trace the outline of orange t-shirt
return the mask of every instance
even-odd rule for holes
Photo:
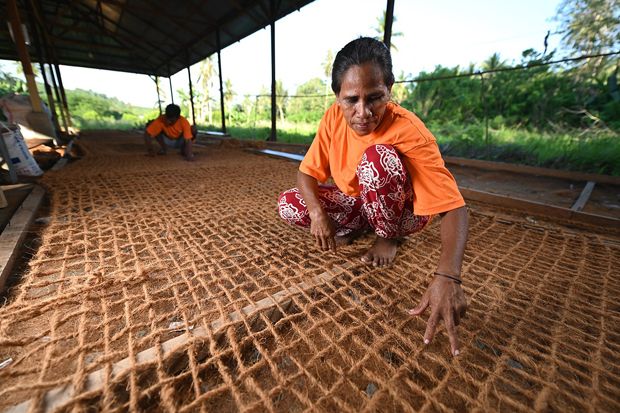
[[[177,139],[181,137],[187,140],[192,139],[191,127],[186,117],[180,116],[174,124],[168,126],[165,122],[165,115],[161,115],[153,121],[147,126],[146,131],[151,137],[155,137],[163,132],[169,139]]]
[[[414,194],[413,206],[415,215],[432,215],[448,211],[466,205],[458,189],[455,179],[446,168],[434,137],[417,116],[393,102],[389,102],[380,125],[370,135],[358,136],[348,125],[337,102],[327,110],[322,119],[316,135],[300,166],[300,171],[315,178],[320,182],[324,182],[331,176],[339,189],[350,196],[360,196],[359,183],[356,174],[357,167],[365,150],[371,145],[380,144],[392,145],[399,153],[411,177]]]

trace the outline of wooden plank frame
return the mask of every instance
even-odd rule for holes
[[[244,307],[210,323],[209,328],[217,340],[226,334],[225,328],[231,324],[246,319],[251,319],[253,324],[259,320],[261,311],[274,323],[283,317],[285,312],[291,307],[293,296],[329,282],[334,278],[353,266],[351,262],[346,262],[342,265],[335,267],[312,278],[307,281],[301,282],[267,297],[253,304]],[[184,360],[184,346],[191,340],[209,338],[209,332],[204,326],[199,326],[162,343],[158,346],[151,347],[136,354],[134,362],[129,357],[112,364],[111,380],[126,378],[132,368],[141,369],[148,369],[153,367],[158,359],[159,352],[166,361],[166,370],[171,374],[177,373],[187,366]],[[55,411],[66,405],[74,396],[76,392],[72,383],[48,391],[43,398],[42,406],[34,405],[35,401],[31,399],[23,402],[6,410],[6,413],[24,413],[32,411]],[[100,391],[107,382],[104,367],[87,375],[86,383],[82,392],[91,394]],[[201,362],[207,357],[207,346],[202,346],[203,350],[193,356]]]
[[[45,194],[45,190],[41,186],[35,185],[20,207],[16,210],[11,219],[0,235],[0,291],[2,291],[15,262],[19,248],[25,237],[28,228],[32,222]]]
[[[572,205],[571,210],[580,211],[583,209],[589,198],[595,186],[595,182],[591,181],[588,181],[575,203]]]

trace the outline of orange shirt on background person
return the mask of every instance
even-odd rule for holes
[[[434,137],[417,116],[393,102],[389,102],[380,125],[370,135],[358,136],[348,125],[339,106],[336,102],[327,110],[322,119],[316,135],[298,170],[324,183],[331,176],[339,190],[351,196],[359,196],[359,185],[356,170],[364,152],[369,146],[379,144],[392,145],[401,155],[402,160],[410,175],[414,191],[414,213],[418,215],[432,215],[448,211],[466,205],[458,189],[455,179],[446,168]]]
[[[166,125],[165,115],[161,115],[153,121],[147,126],[146,131],[151,137],[155,137],[163,132],[169,139],[177,139],[181,137],[189,141],[193,137],[190,124],[186,118],[182,116],[179,117],[176,122],[171,125]]]

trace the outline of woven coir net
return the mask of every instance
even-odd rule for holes
[[[474,205],[470,212],[470,237],[464,264],[465,290],[471,305],[459,330],[462,355],[452,359],[443,326],[430,346],[423,346],[424,320],[407,315],[424,292],[439,255],[439,221],[404,243],[391,269],[374,269],[359,263],[359,256],[372,242],[370,235],[334,253],[322,253],[310,244],[309,234],[280,222],[274,206],[279,192],[294,185],[296,164],[224,146],[199,147],[197,161],[190,164],[174,153],[154,158],[144,157],[139,135],[103,134],[82,139],[86,157],[42,178],[50,196],[50,222],[41,233],[41,245],[0,311],[0,363],[9,360],[0,370],[0,410],[37,410],[47,406],[62,411],[305,411],[593,411],[620,412],[620,237],[553,224],[537,225],[502,215],[501,220],[488,206]]]

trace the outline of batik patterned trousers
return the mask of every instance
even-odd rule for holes
[[[409,175],[401,160],[397,151],[391,145],[372,145],[365,151],[356,171],[360,187],[360,197],[352,197],[342,192],[334,185],[319,185],[319,201],[324,210],[336,225],[336,235],[343,236],[357,230],[372,228],[377,235],[384,238],[398,238],[421,231],[430,221],[431,216],[413,215],[413,189]],[[306,228],[310,227],[311,220],[304,200],[298,188],[293,188],[280,194],[278,205],[279,215],[288,223]]]

